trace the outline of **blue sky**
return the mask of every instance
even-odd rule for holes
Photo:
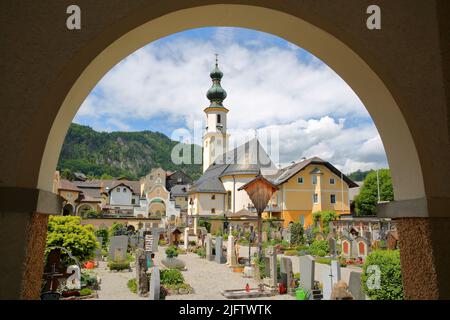
[[[203,110],[209,103],[205,95],[211,84],[209,73],[213,66],[215,53],[219,53],[219,66],[224,74],[222,85],[228,94],[224,104],[230,111],[228,115],[229,129],[233,143],[239,143],[238,139],[253,136],[256,128],[261,133],[276,130],[280,138],[279,163],[285,163],[305,157],[318,156],[330,161],[345,172],[361,169],[388,167],[380,137],[368,113],[356,95],[340,77],[321,61],[306,51],[276,36],[248,29],[218,27],[189,30],[169,36],[149,44],[124,59],[104,76],[84,102],[75,118],[76,123],[88,125],[99,131],[159,131],[171,137],[175,129],[184,128],[191,132],[195,125],[205,120]]]

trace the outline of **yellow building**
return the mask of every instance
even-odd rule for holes
[[[274,195],[269,203],[268,210],[263,216],[265,218],[276,217],[284,219],[284,226],[286,226],[291,222],[301,222],[304,226],[308,226],[312,224],[312,213],[320,211],[334,211],[338,214],[350,214],[349,188],[357,187],[358,185],[342,173],[330,163],[317,157],[313,157],[290,165],[281,169],[274,175],[266,177],[276,185],[279,189]]]

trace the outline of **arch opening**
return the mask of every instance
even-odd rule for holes
[[[424,198],[425,194],[421,167],[412,136],[397,104],[386,86],[366,62],[362,59],[348,46],[325,31],[299,18],[272,9],[243,5],[228,5],[205,6],[177,11],[150,21],[126,33],[103,50],[83,71],[68,93],[53,123],[46,145],[39,172],[38,189],[51,190],[52,178],[58,157],[65,135],[72,120],[84,100],[103,75],[126,56],[147,44],[165,36],[188,29],[218,25],[241,27],[266,32],[280,37],[308,51],[322,60],[340,76],[356,93],[369,112],[381,136],[391,170],[396,200]],[[270,21],[281,21],[277,25]]]

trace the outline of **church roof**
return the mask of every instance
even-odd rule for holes
[[[222,155],[217,157],[215,161],[211,164],[201,177],[191,186],[190,193],[202,192],[207,193],[227,193],[220,178],[229,175],[235,175],[252,174],[257,175],[261,173],[264,174],[272,174],[277,172],[277,168],[271,160],[269,156],[261,145],[257,138],[251,140]]]

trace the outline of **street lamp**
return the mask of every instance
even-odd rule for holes
[[[278,189],[275,185],[265,178],[260,174],[252,180],[238,189],[238,191],[242,190],[246,191],[255,208],[257,212],[258,218],[258,258],[261,259],[262,255],[262,226],[261,217],[268,203],[272,196]]]

